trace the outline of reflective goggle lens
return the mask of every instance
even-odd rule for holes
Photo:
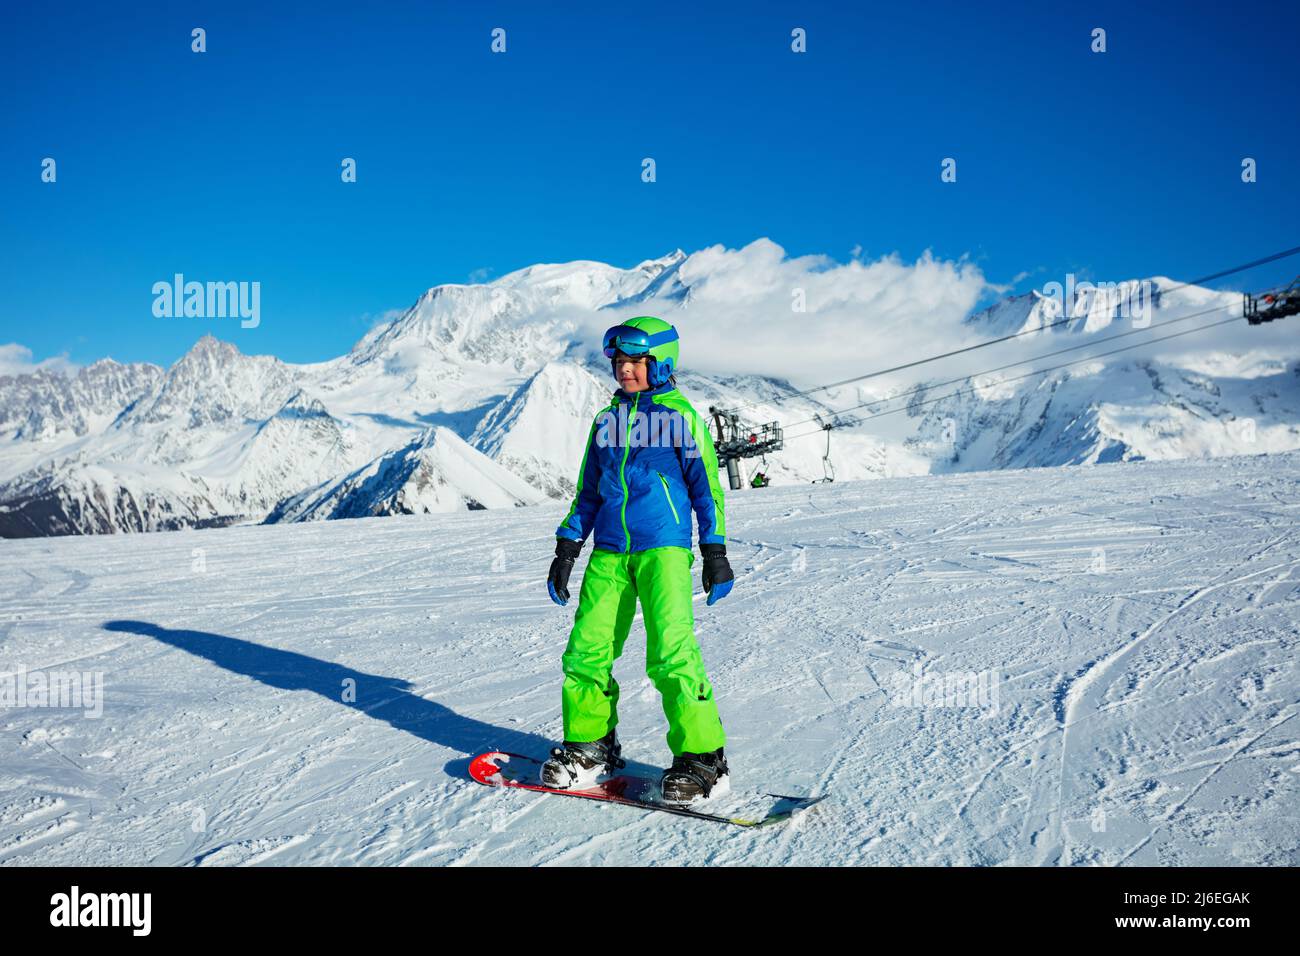
[[[617,326],[606,332],[603,343],[603,351],[606,357],[614,357],[615,353],[620,351],[627,355],[639,355],[647,352],[651,349],[650,336],[643,330],[628,326]]]

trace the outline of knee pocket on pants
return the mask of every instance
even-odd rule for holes
[[[590,655],[571,655],[567,654],[562,657],[562,671],[565,676],[584,682],[604,684],[608,681],[612,672],[612,666],[608,665],[603,661]]]
[[[674,675],[670,673],[666,675],[650,675],[657,688],[680,701],[695,702],[707,702],[713,699],[712,688],[705,682],[700,681],[693,675]]]

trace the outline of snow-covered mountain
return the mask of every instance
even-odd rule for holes
[[[709,281],[735,287],[716,250],[689,255],[680,250],[626,269],[589,261],[529,266],[488,283],[432,287],[397,319],[376,327],[336,360],[296,366],[205,335],[169,369],[102,360],[69,377],[47,369],[0,379],[0,536],[91,533],[513,506],[572,496],[588,424],[616,387],[607,365],[592,347],[590,328],[648,311],[685,325],[708,321]],[[982,378],[844,386],[804,396],[789,382],[800,370],[781,367],[782,376],[705,374],[686,363],[677,382],[697,408],[742,406],[746,421],[792,423],[782,452],[743,464],[744,479],[761,467],[775,486],[824,478],[848,479],[1146,458],[1170,459],[1300,449],[1300,364],[1219,350],[1182,364],[1119,356],[1017,380],[1029,366]],[[1033,291],[968,315],[958,331],[969,340],[995,338],[1051,325],[1065,305]],[[1072,318],[1031,341],[1038,351],[1098,340],[1120,328],[1119,296],[1142,285],[1133,281],[1115,293],[1079,295],[1068,304]],[[1149,279],[1152,324],[1198,309],[1233,306],[1238,296]],[[826,438],[814,416],[839,426]],[[872,413],[898,408],[906,412],[874,421]]]
[[[515,506],[571,494],[587,425],[615,388],[607,370],[589,367],[590,354],[573,359],[574,324],[559,315],[617,306],[660,288],[687,257],[679,250],[625,270],[593,261],[531,266],[482,285],[442,285],[426,291],[402,316],[369,332],[344,357],[310,365],[292,365],[270,356],[245,355],[234,345],[205,334],[171,369],[100,361],[71,379],[50,370],[0,379],[0,536],[155,530],[226,523]]]
[[[552,362],[531,376],[487,412],[469,437],[470,443],[549,497],[568,498],[575,494],[578,465],[584,452],[590,422],[599,409],[609,404],[611,387],[608,379],[589,367],[566,362]],[[547,436],[546,442],[538,442],[538,436]]]
[[[387,453],[340,480],[327,482],[281,502],[266,519],[266,523],[380,516],[399,514],[426,514],[541,504],[548,497],[474,448],[445,426],[433,426],[402,449]]]
[[[1211,353],[1191,367],[1145,358],[1118,357],[1084,362],[1043,375],[1024,377],[1029,369],[1073,361],[1090,353],[1081,351],[969,382],[924,388],[908,396],[909,414],[920,423],[908,444],[930,459],[936,472],[1066,465],[1125,460],[1198,458],[1286,451],[1300,447],[1300,362]],[[1058,301],[1033,292],[1008,299],[965,320],[990,338],[1041,329],[1063,318]],[[1207,314],[1203,322],[1229,317],[1239,305],[1239,295],[1181,286],[1166,277],[1147,280],[1150,298],[1164,306],[1142,319],[1153,325],[1169,321],[1160,314]],[[1068,320],[1046,331],[1049,335],[1084,343],[1096,334],[1105,336],[1134,331],[1116,304],[1116,296],[1082,295],[1071,307]],[[1124,283],[1117,295],[1136,295],[1134,283]],[[1119,348],[1138,339],[1121,338],[1108,348]],[[1175,332],[1193,326],[1173,324]]]
[[[1195,458],[1286,451],[1300,446],[1300,364],[1293,362],[1276,371],[1247,377],[1211,376],[1150,361],[1129,361],[1083,369],[1022,383],[1016,388],[978,390],[919,407],[929,393],[919,392],[912,401],[922,423],[911,445],[932,458],[935,472],[1064,465],[1126,460]]]
[[[61,435],[79,437],[102,429],[115,417],[153,387],[163,375],[163,369],[148,363],[121,364],[110,359],[102,359],[80,370],[72,377],[51,369],[40,369],[28,375],[0,376],[0,442],[35,442],[52,440]]]

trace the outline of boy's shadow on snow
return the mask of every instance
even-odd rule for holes
[[[410,692],[411,683],[402,679],[369,674],[345,666],[211,632],[167,628],[147,622],[114,619],[101,625],[107,631],[141,634],[202,657],[230,671],[239,673],[281,690],[306,690],[390,724],[395,728],[465,754],[465,758],[449,761],[443,768],[449,775],[466,780],[470,758],[491,749],[544,757],[553,743],[537,735],[500,727],[465,717],[434,701]],[[344,695],[348,686],[355,687],[350,701]]]

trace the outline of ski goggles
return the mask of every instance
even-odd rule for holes
[[[613,358],[618,351],[633,357],[649,353],[654,347],[678,340],[678,334],[673,328],[652,334],[633,326],[620,325],[610,329],[605,333],[603,341],[603,352],[606,357]]]

